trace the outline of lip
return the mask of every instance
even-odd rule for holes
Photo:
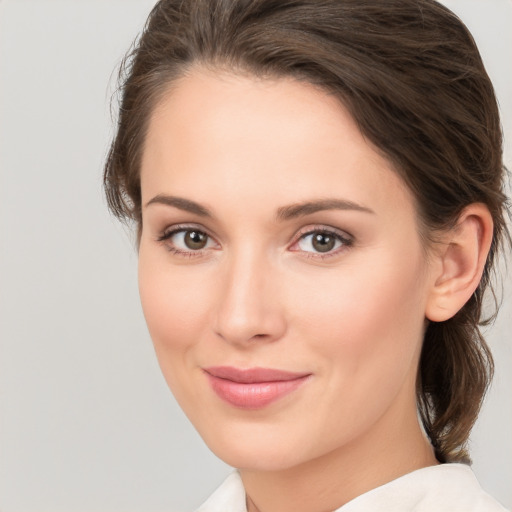
[[[246,369],[224,366],[217,366],[203,369],[214,392],[224,401],[238,408],[251,410],[265,407],[298,389],[312,375],[308,373],[299,373],[267,368],[250,368]]]

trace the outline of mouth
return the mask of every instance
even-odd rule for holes
[[[251,368],[245,369],[223,366],[203,368],[213,390],[219,398],[233,406],[242,409],[260,409],[280,399],[296,390],[309,379],[311,373],[299,373],[267,368]]]

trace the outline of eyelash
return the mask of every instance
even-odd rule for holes
[[[293,244],[294,245],[298,244],[303,239],[310,235],[317,234],[321,234],[329,236],[342,243],[337,249],[324,253],[308,251],[303,251],[306,258],[311,258],[323,260],[333,257],[338,256],[352,246],[354,242],[353,238],[349,235],[338,231],[331,228],[327,228],[323,226],[313,226],[315,227],[299,231],[297,239]]]
[[[165,242],[169,240],[176,234],[181,232],[194,231],[204,234],[209,238],[211,238],[206,232],[193,226],[181,225],[176,225],[173,230],[168,231],[164,231],[157,239],[158,242],[165,243],[166,249],[173,254],[180,256],[180,257],[191,258],[202,256],[203,250],[196,250],[184,251],[175,247],[167,245]]]
[[[315,226],[304,231],[299,231],[297,238],[293,245],[298,244],[303,239],[310,235],[318,233],[333,237],[342,244],[337,250],[328,252],[323,254],[309,251],[303,251],[306,258],[311,258],[323,260],[338,255],[345,250],[353,245],[354,239],[348,235],[343,234],[331,228],[327,228],[322,226]],[[182,232],[193,231],[199,232],[211,238],[206,232],[194,226],[184,225],[176,225],[172,230],[163,232],[157,239],[157,241],[166,245],[166,249],[170,252],[180,257],[191,258],[199,257],[203,255],[204,250],[196,250],[184,251],[164,243],[169,240],[175,235]],[[300,252],[299,249],[293,252]]]

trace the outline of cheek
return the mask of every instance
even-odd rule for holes
[[[303,277],[301,288],[309,290],[307,294],[300,294],[298,289],[290,289],[289,297],[295,314],[290,324],[296,339],[301,340],[308,360],[316,364],[312,369],[319,377],[322,391],[312,397],[310,406],[317,411],[315,428],[326,441],[334,439],[345,443],[368,429],[394,404],[414,409],[416,370],[422,340],[424,316],[423,295],[424,290],[418,278],[422,259],[418,258],[407,266],[387,265],[384,253],[377,260],[367,261],[337,269],[313,280]],[[395,260],[389,255],[388,262]]]
[[[318,273],[314,281],[303,275],[298,287],[308,290],[307,294],[301,294],[298,289],[291,290],[290,295],[295,302],[293,307],[295,320],[302,330],[298,336],[312,344],[315,352],[337,363],[337,368],[332,367],[334,372],[343,369],[340,375],[359,375],[362,381],[375,382],[374,376],[387,372],[400,374],[399,366],[403,365],[403,374],[418,350],[422,338],[425,303],[425,291],[422,275],[423,259],[419,250],[409,255],[407,264],[397,265],[398,255],[392,252],[375,252],[362,259],[324,273]]]
[[[194,379],[198,370],[194,354],[201,339],[205,337],[212,287],[204,286],[208,281],[205,276],[198,278],[198,267],[193,269],[194,277],[185,266],[179,267],[170,265],[166,258],[148,251],[146,252],[142,246],[139,255],[139,291],[143,311],[161,371],[170,389],[185,412],[189,413],[190,405],[196,401],[198,391],[194,386]]]
[[[204,318],[205,312],[211,300],[211,287],[206,279],[197,278],[198,268],[193,269],[194,276],[190,275],[190,270],[185,267],[176,268],[165,261],[165,257],[153,257],[141,247],[139,258],[139,291],[144,315],[158,356],[162,350],[171,351],[184,351],[197,339],[204,326]]]

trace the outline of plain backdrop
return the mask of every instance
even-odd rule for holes
[[[178,407],[161,377],[139,306],[136,278],[137,260],[130,233],[109,217],[101,191],[102,165],[112,130],[109,102],[116,83],[113,72],[145,20],[154,1],[143,0],[0,0],[0,511],[5,512],[184,512],[194,510],[231,470],[208,451]],[[501,316],[488,336],[498,365],[496,379],[472,438],[473,468],[484,487],[510,508],[512,504],[512,283],[507,277]],[[512,3],[508,0],[454,0],[446,1],[465,21],[476,37],[499,97],[507,143],[507,161],[510,167],[512,131]]]

